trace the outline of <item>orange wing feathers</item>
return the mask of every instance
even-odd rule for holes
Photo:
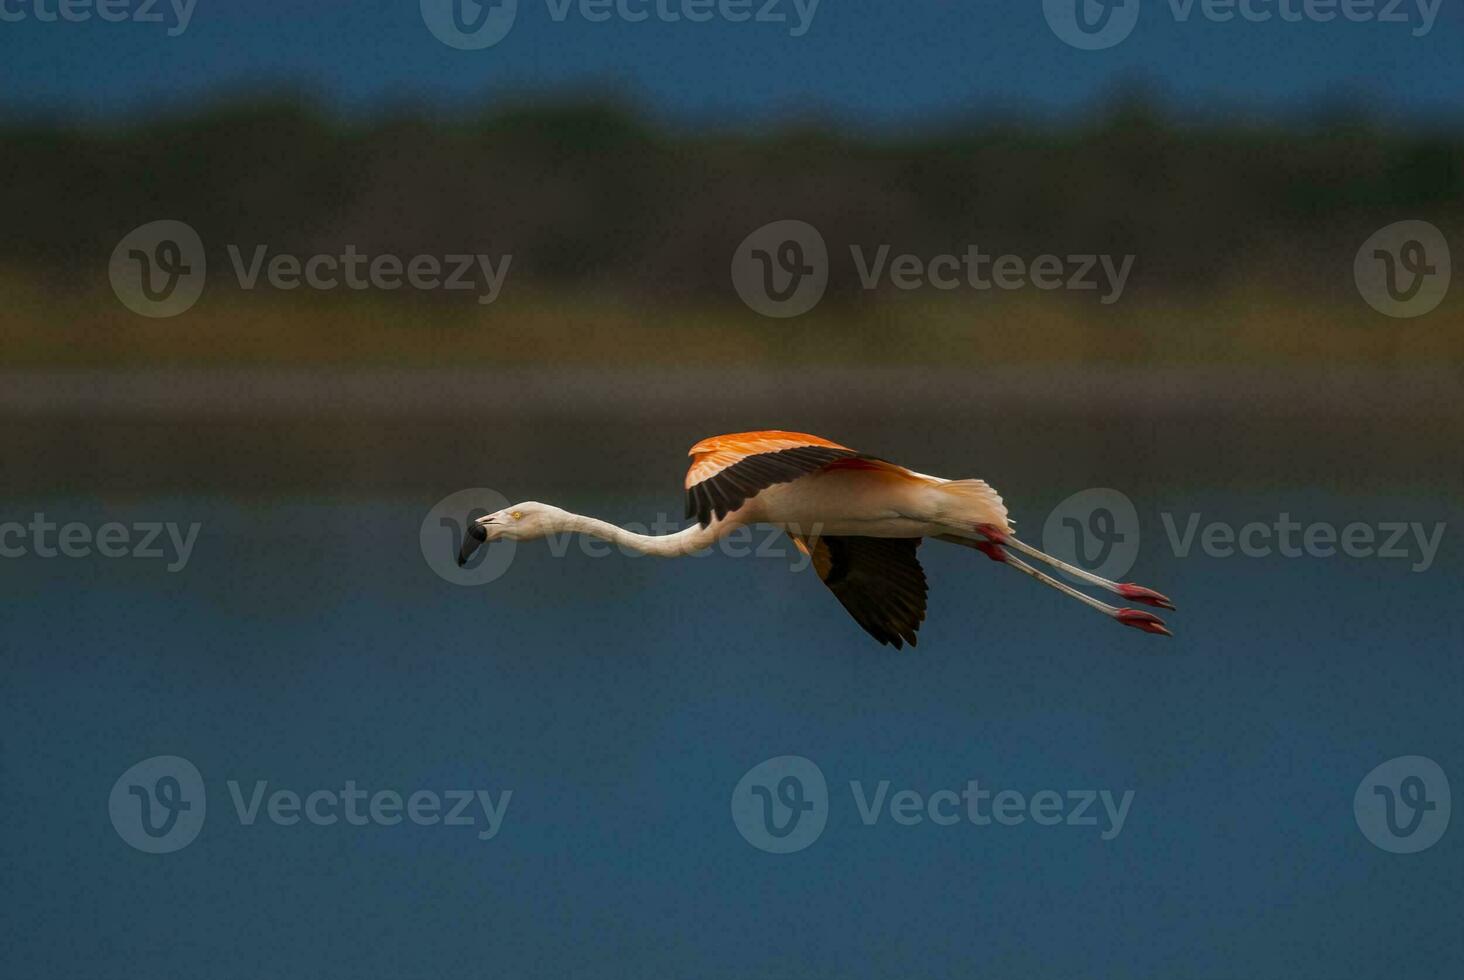
[[[687,453],[694,458],[683,485],[687,489],[710,478],[730,466],[750,456],[804,447],[818,447],[854,453],[849,448],[814,435],[780,430],[765,430],[730,434],[708,438],[696,443]]]
[[[689,453],[693,459],[685,480],[687,518],[694,517],[704,527],[736,510],[749,498],[771,485],[787,482],[816,471],[832,463],[862,456],[856,451],[814,435],[776,430],[766,430],[725,435],[704,440],[693,446]]]

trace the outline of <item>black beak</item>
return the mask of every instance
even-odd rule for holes
[[[475,551],[486,542],[486,528],[474,522],[469,524],[468,528],[458,555],[457,562],[460,567],[464,566]]]

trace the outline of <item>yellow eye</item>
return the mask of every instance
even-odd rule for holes
[[[521,511],[512,511],[511,517],[516,520],[521,519],[523,515]]]

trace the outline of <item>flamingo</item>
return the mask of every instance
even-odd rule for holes
[[[690,448],[691,465],[685,478],[687,529],[664,535],[643,535],[600,520],[534,501],[520,503],[471,521],[457,559],[462,566],[479,546],[498,539],[531,540],[558,533],[583,533],[648,556],[679,557],[703,550],[742,525],[770,524],[786,532],[857,624],[882,644],[914,646],[926,613],[927,583],[916,553],[924,538],[970,547],[1128,626],[1150,633],[1172,636],[1162,620],[1148,611],[1109,605],[1058,580],[1016,556],[1015,552],[1049,565],[1081,581],[1136,603],[1173,610],[1173,604],[1164,595],[1133,583],[1116,583],[1057,559],[1015,538],[1003,498],[982,479],[951,480],[923,474],[811,434],[769,429],[706,438]]]

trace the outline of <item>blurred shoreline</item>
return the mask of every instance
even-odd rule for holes
[[[952,412],[1099,412],[1132,415],[1307,415],[1349,419],[1414,418],[1460,423],[1464,366],[1364,367],[1347,365],[1263,367],[1082,364],[977,368],[915,367],[819,367],[720,369],[650,369],[522,367],[295,369],[291,368],[53,369],[0,371],[0,413],[13,418],[119,417],[180,418],[290,418],[318,416],[416,418],[499,415],[657,417],[695,412],[742,412],[759,419],[772,407],[783,417],[811,411],[823,416],[836,404],[839,412],[859,419],[898,411],[919,417]]]
[[[182,115],[97,130],[54,120],[0,122],[0,153],[13,167],[0,192],[8,232],[0,241],[0,271],[49,280],[38,303],[44,321],[51,303],[105,277],[112,250],[130,230],[164,218],[185,223],[196,236],[216,293],[231,279],[244,289],[246,256],[339,256],[348,246],[365,256],[512,256],[505,297],[536,287],[561,297],[610,290],[635,300],[674,300],[692,308],[729,299],[728,260],[752,231],[785,218],[807,222],[827,245],[830,296],[866,299],[862,273],[850,250],[932,257],[978,247],[991,254],[1134,257],[1133,290],[1148,296],[1200,296],[1269,280],[1294,295],[1326,295],[1344,284],[1358,248],[1376,229],[1405,218],[1424,218],[1447,229],[1464,217],[1464,129],[1451,122],[1412,126],[1347,107],[1302,122],[1179,118],[1135,90],[1119,93],[1097,112],[1058,124],[1031,118],[972,118],[930,129],[872,135],[825,123],[743,132],[658,126],[635,108],[586,93],[575,99],[491,104],[453,122],[409,113],[359,121],[288,97],[197,106]],[[296,311],[316,312],[299,291],[285,294]],[[463,295],[432,289],[443,308]]]

